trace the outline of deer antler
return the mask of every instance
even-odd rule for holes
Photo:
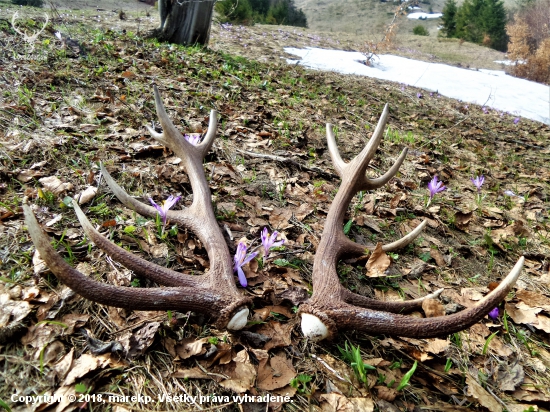
[[[45,12],[45,21],[43,26],[40,30],[33,34],[34,35],[29,36],[25,33],[17,29],[16,24],[15,26],[15,21],[18,15],[17,11],[13,14],[11,23],[14,30],[15,31],[19,34],[23,36],[25,42],[29,43],[34,50],[34,43],[40,34],[46,27],[48,23],[49,19],[48,15]]]
[[[441,290],[421,299],[407,302],[381,302],[352,293],[340,284],[337,273],[337,264],[342,255],[359,255],[364,253],[366,247],[357,244],[346,237],[343,231],[344,216],[353,197],[358,191],[378,188],[385,184],[395,175],[406,156],[408,150],[404,149],[392,167],[381,177],[374,179],[366,178],[366,169],[380,143],[388,115],[388,108],[386,104],[373,136],[360,154],[347,164],[342,159],[338,151],[331,125],[327,123],[327,137],[329,149],[336,171],[342,179],[342,184],[329,210],[321,240],[315,256],[312,278],[313,294],[310,300],[300,307],[302,318],[301,326],[304,335],[313,340],[320,340],[334,336],[338,329],[353,329],[375,334],[384,334],[409,337],[432,337],[444,335],[465,329],[482,319],[503,300],[517,279],[523,266],[524,258],[520,258],[508,276],[490,293],[474,307],[449,316],[433,318],[422,318],[408,317],[394,312],[407,311],[420,306],[423,299],[439,294]],[[406,246],[419,234],[426,224],[426,220],[409,234],[393,243],[383,246],[383,250],[390,251]]]
[[[238,291],[234,280],[231,256],[215,217],[211,202],[211,195],[202,164],[204,158],[213,142],[217,125],[216,111],[211,111],[208,131],[202,143],[194,146],[185,139],[169,119],[161,100],[158,90],[155,85],[154,90],[156,109],[163,130],[161,134],[149,129],[154,138],[171,149],[180,157],[189,176],[193,192],[193,202],[188,208],[178,211],[168,211],[168,218],[193,231],[205,246],[210,262],[210,269],[207,274],[196,276],[179,273],[143,260],[110,242],[94,229],[75,201],[73,206],[80,222],[89,238],[110,256],[138,274],[168,287],[143,289],[108,285],[91,279],[71,267],[58,255],[50,244],[50,240],[40,227],[28,204],[24,204],[25,221],[33,241],[42,258],[54,274],[64,283],[80,295],[90,300],[107,305],[140,310],[172,310],[192,311],[204,313],[217,320],[217,327],[238,330],[246,325],[250,300]],[[157,210],[134,199],[115,183],[105,168],[101,165],[107,184],[123,204],[143,215],[153,217],[157,216]]]

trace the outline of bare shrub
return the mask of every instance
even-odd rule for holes
[[[364,63],[368,66],[371,66],[374,58],[381,52],[385,52],[390,50],[393,48],[394,42],[398,29],[399,22],[398,17],[405,14],[408,7],[411,3],[410,1],[406,1],[396,8],[391,23],[387,26],[381,41],[366,41],[360,52],[364,55],[366,59]]]
[[[510,38],[508,48],[508,57],[516,64],[509,69],[513,75],[535,81],[550,84],[550,0],[538,0],[516,14],[514,23],[507,25],[507,32]]]

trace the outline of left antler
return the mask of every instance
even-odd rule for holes
[[[384,302],[371,299],[352,293],[340,284],[337,272],[337,264],[342,255],[362,255],[366,248],[348,239],[343,232],[343,224],[344,216],[353,197],[358,191],[376,189],[388,182],[398,171],[407,154],[407,149],[404,149],[394,164],[383,176],[373,179],[366,177],[366,170],[380,143],[388,115],[388,108],[386,104],[373,136],[360,154],[349,163],[343,161],[338,151],[331,125],[327,123],[327,137],[329,149],[336,171],[342,179],[342,184],[329,210],[321,240],[315,256],[312,278],[313,288],[312,298],[299,308],[302,315],[302,330],[305,336],[314,340],[320,340],[334,336],[338,329],[353,329],[373,334],[383,334],[408,337],[433,337],[445,335],[468,328],[484,317],[503,300],[517,279],[523,266],[524,258],[520,258],[508,276],[490,293],[474,307],[449,316],[433,318],[408,317],[397,313],[421,307],[421,303],[424,299],[438,295],[441,290],[423,298],[405,302]],[[397,241],[382,247],[386,251],[396,250],[409,244],[422,230],[426,224],[426,219],[410,233]]]
[[[146,261],[113,244],[96,231],[75,202],[73,206],[83,228],[90,239],[108,255],[136,273],[167,287],[146,289],[125,287],[117,287],[96,281],[72,268],[58,255],[50,244],[50,240],[40,227],[29,205],[24,204],[25,220],[34,243],[42,258],[58,279],[82,296],[90,300],[107,305],[138,310],[178,310],[204,313],[217,320],[217,327],[238,330],[246,325],[249,311],[247,307],[251,300],[240,293],[235,284],[231,257],[213,210],[211,196],[202,163],[214,140],[217,125],[216,112],[211,111],[208,131],[202,143],[194,146],[185,139],[169,119],[161,100],[158,90],[155,85],[154,92],[157,114],[164,133],[158,133],[149,129],[154,138],[174,151],[180,157],[189,176],[193,192],[193,203],[183,210],[168,211],[167,215],[170,220],[188,228],[196,234],[206,249],[210,262],[210,268],[207,274],[196,276],[179,273]],[[143,215],[153,217],[157,216],[157,209],[131,198],[111,177],[102,165],[101,170],[110,188],[124,205]]]

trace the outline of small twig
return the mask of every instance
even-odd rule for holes
[[[347,383],[351,383],[350,381],[344,378],[334,369],[328,365],[329,364],[314,354],[311,354],[312,358],[314,358],[331,372],[340,380]]]
[[[492,392],[488,385],[485,388],[493,397],[496,401],[502,405],[506,410],[509,410],[508,406],[496,395]]]
[[[159,320],[160,319],[167,316],[164,312],[163,314],[157,316],[150,319],[145,319],[134,324],[128,326],[124,328],[117,330],[113,332],[108,332],[109,335],[112,335],[120,333],[134,328],[147,322]]]
[[[223,226],[229,237],[232,242],[234,239],[234,237],[231,231],[231,230],[227,224],[224,224]]]
[[[320,174],[320,175],[334,179],[339,177],[329,172],[324,171],[318,168],[314,167],[307,166],[292,159],[280,156],[251,152],[239,149],[236,149],[238,152],[254,158],[261,158],[275,161],[294,166],[301,170],[305,170]]]

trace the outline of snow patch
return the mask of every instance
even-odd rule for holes
[[[365,56],[358,52],[312,48],[301,49],[293,48],[284,48],[286,52],[300,57],[300,59],[286,59],[289,64],[299,64],[313,69],[365,76],[386,80],[426,89],[427,91],[436,90],[441,95],[471,103],[478,103],[501,111],[515,114],[550,125],[550,88],[542,84],[509,76],[504,71],[486,70],[472,70],[436,63],[431,63],[390,55],[379,55],[373,67],[364,65]]]

